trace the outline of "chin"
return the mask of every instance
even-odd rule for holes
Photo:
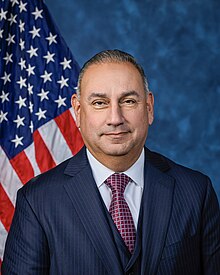
[[[115,145],[113,146],[109,146],[109,147],[104,149],[103,151],[106,155],[113,156],[123,156],[128,154],[131,150],[131,148],[124,147],[122,148],[115,148],[120,146],[115,146]]]

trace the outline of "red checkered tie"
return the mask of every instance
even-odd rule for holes
[[[131,253],[133,253],[134,249],[136,233],[133,219],[129,208],[127,203],[124,198],[124,191],[130,179],[127,175],[123,174],[116,173],[109,176],[105,182],[107,186],[111,189],[112,193],[112,200],[110,206],[109,211],[116,226],[121,235],[121,236],[125,243]]]

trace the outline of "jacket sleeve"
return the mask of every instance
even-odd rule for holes
[[[31,206],[25,197],[22,189],[18,191],[15,212],[10,230],[8,236],[6,243],[2,266],[2,275],[12,275],[29,274],[33,275],[42,274],[49,274],[49,252],[47,240],[44,232]]]
[[[220,275],[220,211],[218,201],[215,193],[211,184],[210,180],[208,178],[207,190],[204,202],[203,212],[202,219],[202,250],[203,274],[212,275]]]

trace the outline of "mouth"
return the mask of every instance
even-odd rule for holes
[[[121,132],[109,132],[105,134],[107,135],[118,135],[128,133],[125,131]]]
[[[124,131],[122,132],[112,132],[104,133],[103,135],[110,137],[117,138],[123,137],[124,136],[130,132],[126,131],[127,132]]]

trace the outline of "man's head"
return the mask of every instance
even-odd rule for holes
[[[131,55],[117,50],[100,52],[89,60],[82,68],[79,78],[77,95],[73,95],[72,102],[76,116],[76,122],[81,131],[82,136],[86,146],[96,159],[109,168],[115,171],[125,171],[138,159],[146,140],[149,125],[153,122],[153,95],[148,89],[147,81],[142,68]]]
[[[77,91],[78,97],[80,96],[81,90],[81,82],[84,74],[88,67],[93,64],[112,63],[121,63],[128,62],[134,65],[139,72],[143,80],[144,86],[146,92],[149,92],[148,83],[143,69],[137,62],[133,56],[125,52],[118,50],[105,50],[95,55],[84,64],[81,70],[78,78]]]

